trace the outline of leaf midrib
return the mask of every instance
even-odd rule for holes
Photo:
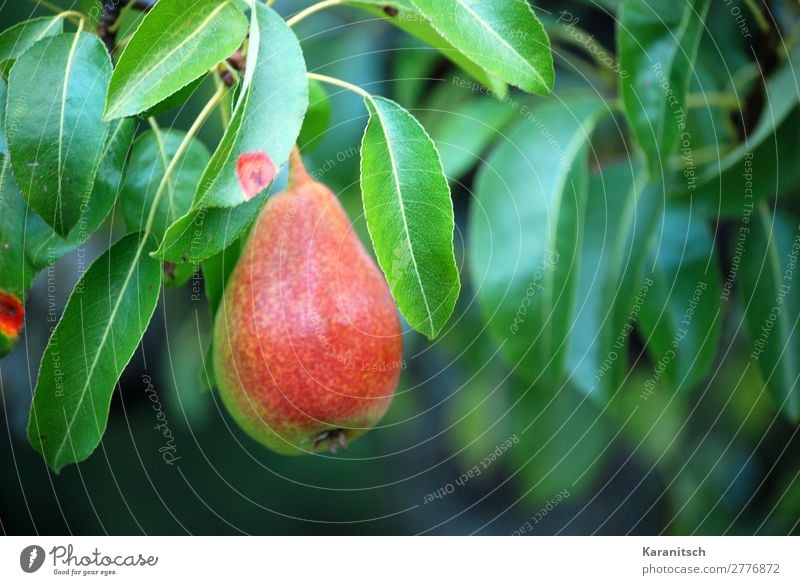
[[[86,396],[101,354],[104,346],[108,339],[126,291],[137,266],[138,262],[147,240],[147,236],[145,233],[137,247],[136,252],[126,276],[117,299],[108,320],[101,339],[97,346],[97,350],[94,357],[88,373],[77,404],[72,415],[67,424],[65,433],[53,458],[54,467],[58,465],[58,461],[67,442],[68,437],[71,437],[71,431]],[[82,304],[82,298],[78,299]]]
[[[430,326],[431,335],[435,335],[435,329],[432,315],[420,274],[416,257],[412,243],[405,211],[405,206],[402,197],[402,190],[399,181],[398,166],[397,168],[394,152],[391,144],[391,140],[386,130],[386,125],[378,104],[373,100],[373,106],[378,118],[385,139],[390,161],[392,166],[392,174],[394,182],[405,234],[416,278],[418,283]]]
[[[61,224],[62,229],[67,227],[63,225],[62,200],[63,151],[64,131],[67,97],[72,66],[79,41],[81,37],[80,33],[76,34],[67,58],[61,103],[58,142],[58,187],[56,197],[56,213],[58,216],[58,223]],[[56,224],[56,216],[52,219]]]

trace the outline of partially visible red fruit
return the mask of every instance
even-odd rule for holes
[[[19,298],[12,294],[0,291],[0,357],[4,356],[10,352],[16,344],[24,322],[24,308]]]
[[[402,361],[402,333],[393,298],[384,277],[355,234],[345,213],[332,191],[308,175],[297,152],[291,161],[290,184],[286,191],[269,199],[253,230],[226,287],[214,331],[214,369],[223,403],[237,423],[254,439],[278,453],[301,454],[345,445],[376,425],[386,412],[398,383]]]

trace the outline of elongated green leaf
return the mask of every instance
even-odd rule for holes
[[[669,0],[625,0],[621,10],[617,36],[620,70],[629,73],[619,78],[624,110],[634,135],[646,158],[651,176],[659,178],[665,173],[666,161],[676,147],[685,122],[685,99],[710,0],[688,0],[682,3]]]
[[[563,374],[569,336],[570,321],[574,311],[584,211],[588,187],[587,143],[604,109],[603,103],[596,99],[573,97],[562,102],[540,103],[508,131],[506,140],[497,146],[479,172],[475,189],[476,200],[470,208],[468,251],[471,277],[481,310],[489,329],[502,348],[503,354],[519,373],[530,379],[555,379]]]
[[[84,243],[92,233],[100,227],[113,207],[122,184],[127,156],[131,146],[136,125],[132,119],[120,119],[111,123],[98,171],[96,175],[91,197],[91,205],[83,211],[79,220],[66,238],[59,236],[36,214],[28,209],[26,224],[26,251],[33,266],[39,271],[56,260]]]
[[[47,264],[47,254],[52,262],[62,255],[60,247],[67,247],[70,243],[58,237],[38,216],[31,212],[14,181],[8,156],[0,155],[0,292],[12,294],[24,301],[33,279]],[[38,258],[36,253],[43,243],[50,245]]]
[[[4,79],[0,78],[0,156],[9,157],[8,145],[5,134],[5,120],[6,112],[7,90],[7,85]]]
[[[663,193],[647,184],[646,173],[626,159],[591,175],[580,259],[576,313],[571,333],[568,363],[573,382],[583,392],[605,400],[618,389],[627,370],[627,343],[642,304],[647,300],[648,285],[643,276],[645,264],[655,236],[658,215],[662,208]]]
[[[553,62],[549,41],[541,23],[526,0],[500,0],[492,2],[476,2],[469,0],[412,0],[412,2],[446,40],[471,60],[499,79],[532,93],[546,95],[552,91],[554,80]]]
[[[797,113],[799,84],[796,78],[797,70],[800,65],[800,47],[793,47],[788,59],[768,80],[765,86],[765,99],[760,117],[755,127],[745,141],[727,154],[721,153],[719,159],[699,170],[696,188],[692,190],[682,189],[678,194],[692,197],[693,202],[708,216],[741,216],[745,206],[772,199],[779,193],[795,185],[800,177],[800,169],[796,163],[800,150],[798,143],[793,137],[797,135],[800,119]]]
[[[528,387],[518,382],[511,395],[521,396],[510,413],[514,435],[520,442],[508,449],[509,463],[518,473],[513,477],[519,491],[535,510],[561,494],[567,497],[579,497],[593,485],[602,469],[604,456],[608,453],[607,447],[610,437],[603,419],[595,404],[569,386],[559,389],[555,387]]]
[[[703,218],[680,206],[667,206],[645,274],[653,281],[640,311],[638,324],[653,358],[650,380],[653,386],[664,377],[675,390],[690,389],[705,377],[712,364],[721,330],[720,285],[721,275],[710,229]]]
[[[451,315],[460,290],[460,282],[453,249],[454,215],[449,189],[435,145],[417,120],[396,103],[384,98],[366,100],[371,115],[362,141],[361,182],[366,221],[379,263],[385,275],[400,310],[410,325],[432,339],[437,335]]]
[[[56,16],[30,19],[11,27],[0,33],[0,74],[6,76],[14,60],[25,52],[38,41],[46,37],[57,35],[63,33],[63,18]]]
[[[132,234],[120,240],[95,261],[76,286],[68,302],[61,320],[53,332],[42,359],[28,427],[28,436],[32,446],[44,456],[50,468],[57,472],[66,465],[86,459],[99,444],[106,427],[112,393],[121,374],[139,343],[155,310],[160,290],[160,265],[148,253],[152,248],[151,242],[142,241],[140,234]]]
[[[14,180],[3,130],[5,113],[6,85],[0,78],[0,289],[10,291],[21,297],[26,294],[32,280],[38,272],[85,241],[88,236],[100,225],[113,204],[120,184],[126,156],[133,135],[133,123],[129,120],[120,120],[114,124],[102,156],[102,162],[95,181],[93,197],[95,204],[85,211],[78,223],[66,239],[59,236],[36,214],[31,211]]]
[[[25,254],[24,231],[27,207],[13,180],[7,155],[0,155],[0,359],[8,354],[17,344],[24,322],[24,296],[30,287],[35,270],[30,264]]]
[[[675,469],[671,465],[682,462],[685,452],[682,448],[688,436],[688,427],[686,423],[686,406],[683,394],[676,394],[662,381],[658,386],[657,391],[649,395],[642,394],[648,383],[648,372],[643,369],[635,369],[626,379],[623,386],[609,400],[609,413],[613,421],[614,428],[622,430],[621,435],[636,456],[644,457],[647,462],[656,465],[666,473]]]
[[[490,145],[502,135],[502,131],[518,113],[515,109],[504,102],[486,99],[485,96],[476,96],[443,110],[428,111],[428,117],[431,121],[426,127],[434,140],[441,157],[444,169],[449,179],[458,179],[478,164]]]
[[[305,64],[298,40],[282,18],[271,9],[261,4],[257,4],[252,14],[246,74],[231,122],[204,173],[194,197],[192,208],[169,227],[156,256],[177,263],[189,261],[199,263],[226,248],[254,221],[266,197],[267,189],[249,201],[240,184],[236,168],[239,157],[249,152],[267,152],[277,166],[285,163],[299,134],[308,104],[308,83]]]
[[[474,62],[441,35],[424,15],[408,0],[348,0],[348,4],[359,7],[367,12],[386,19],[399,29],[415,37],[436,50],[469,75],[481,85],[489,90],[500,99],[504,99],[508,94],[508,87],[504,82],[489,73],[480,65]]]
[[[176,92],[161,102],[149,109],[138,114],[139,117],[145,119],[151,117],[155,117],[160,116],[176,108],[182,107],[194,94],[206,79],[206,75],[203,75]]]
[[[784,414],[793,422],[800,420],[800,297],[795,269],[800,251],[800,223],[797,219],[779,212],[773,213],[763,204],[748,223],[750,231],[740,266],[742,301],[752,346],[751,359],[757,364],[770,391]]]
[[[120,194],[121,212],[129,231],[141,231],[147,222],[153,201],[168,168],[186,135],[184,131],[169,129],[156,131],[151,130],[140,135],[136,140],[132,148],[127,176]],[[168,180],[160,199],[152,229],[153,235],[160,240],[168,226],[188,211],[197,185],[210,157],[208,150],[200,141],[193,139]]]
[[[149,109],[173,95],[232,54],[240,45],[247,31],[247,20],[231,0],[195,0],[189,3],[182,0],[159,0],[155,7],[149,11],[125,48],[115,68],[109,89],[105,112],[106,120],[134,115]]]
[[[178,264],[187,262],[198,264],[220,252],[232,244],[254,222],[267,198],[267,190],[251,200],[235,207],[201,207],[191,210],[168,228],[161,246],[154,254],[158,258]]]
[[[309,86],[305,63],[299,42],[293,32],[275,11],[261,4],[256,4],[251,19],[246,72],[230,125],[226,131],[204,174],[195,197],[195,208],[201,205],[213,207],[232,207],[248,201],[248,197],[243,191],[237,176],[237,162],[240,156],[250,152],[266,151],[277,167],[285,164],[299,135],[308,106]]]
[[[103,101],[111,72],[111,63],[105,48],[96,36],[89,34],[63,34],[39,42],[17,60],[9,75],[6,132],[15,177],[30,207],[61,235],[66,236],[79,221],[83,209],[94,204],[91,195],[108,128],[102,120]]]

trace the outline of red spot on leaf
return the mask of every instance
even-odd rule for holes
[[[4,335],[8,338],[16,338],[22,328],[24,320],[24,308],[21,302],[15,295],[3,292],[0,292],[0,334]]]
[[[237,177],[247,200],[252,199],[269,186],[277,173],[277,168],[268,153],[261,151],[242,154],[237,161]]]

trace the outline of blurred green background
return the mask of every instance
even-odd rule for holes
[[[475,166],[493,144],[502,143],[512,114],[498,101],[459,90],[450,80],[457,72],[439,54],[378,19],[347,7],[320,12],[297,28],[310,70],[341,78],[396,100],[419,118],[439,144],[452,185],[456,216],[456,250],[464,284],[458,307],[444,334],[433,343],[408,330],[405,341],[406,367],[393,405],[381,425],[338,456],[287,458],[265,451],[235,426],[215,393],[202,390],[199,380],[209,336],[208,309],[195,279],[179,290],[166,290],[146,337],[119,384],[103,444],[90,459],[54,475],[27,442],[25,431],[39,361],[51,328],[78,276],[75,269],[77,253],[93,260],[122,228],[113,220],[85,246],[39,276],[27,302],[25,334],[16,350],[0,363],[0,470],[0,531],[7,534],[513,534],[775,534],[800,533],[800,443],[796,427],[781,415],[756,371],[743,369],[749,349],[735,325],[741,318],[732,302],[709,376],[677,393],[663,383],[645,400],[640,395],[653,366],[636,335],[630,347],[631,374],[607,405],[600,406],[573,387],[537,388],[521,380],[507,367],[481,320],[465,262],[466,221]],[[358,181],[358,149],[367,115],[359,96],[331,89],[331,121],[315,148],[307,153],[308,168],[335,190],[365,238]],[[614,18],[591,2],[541,2],[536,7],[552,17],[565,7],[580,17],[603,46],[614,47]],[[215,88],[207,81],[182,110],[161,116],[161,125],[186,129]],[[147,392],[151,380],[175,440],[177,464],[165,465],[159,450],[165,443]],[[581,75],[586,59],[556,59],[558,92],[587,88]],[[0,4],[1,28],[49,10],[34,3],[17,0]],[[595,142],[594,166],[619,157],[620,130],[611,124]],[[199,136],[212,149],[223,129],[215,116]],[[308,3],[278,0],[274,8],[289,15]],[[611,95],[613,79],[589,79],[595,91]],[[731,19],[717,19],[719,36],[730,33]],[[554,48],[561,55],[571,54],[556,38]],[[121,35],[136,23],[129,14]],[[731,259],[723,253],[723,274]]]

